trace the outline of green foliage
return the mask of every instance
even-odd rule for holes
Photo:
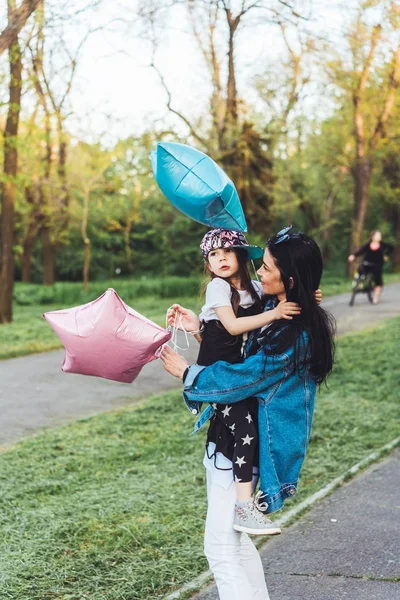
[[[323,251],[325,262],[332,271],[339,262],[344,267],[348,253],[348,241],[350,234],[353,215],[353,181],[351,171],[354,152],[354,144],[351,137],[350,107],[345,103],[333,116],[321,123],[315,123],[306,143],[289,157],[276,159],[275,164],[275,173],[277,181],[274,187],[274,202],[272,213],[276,229],[289,222],[294,224],[295,228],[300,229],[314,236]],[[365,243],[371,230],[380,229],[384,236],[384,240],[390,243],[396,243],[396,236],[400,230],[399,195],[399,183],[396,177],[398,172],[399,140],[384,140],[380,146],[371,182],[369,206],[365,226]]]
[[[225,135],[230,138],[225,140],[226,148],[219,156],[215,157],[217,161],[226,171],[234,182],[238,192],[246,218],[249,230],[259,234],[266,234],[271,232],[271,210],[273,185],[275,181],[273,170],[273,155],[271,149],[271,138],[266,135],[262,136],[253,123],[245,120],[237,131],[232,131],[231,136]]]
[[[117,269],[121,275],[196,276],[201,274],[202,262],[199,245],[206,228],[180,213],[161,194],[150,168],[149,154],[156,141],[156,135],[148,133],[140,137],[131,137],[120,141],[111,149],[81,143],[68,149],[69,191],[68,218],[53,229],[53,241],[56,245],[56,280],[81,281],[84,256],[81,228],[82,224],[84,189],[90,184],[88,225],[87,230],[91,250],[90,281],[114,278]],[[352,138],[351,107],[347,101],[323,122],[306,123],[305,118],[297,117],[298,140],[294,137],[287,142],[287,152],[273,156],[269,147],[269,138],[264,136],[250,123],[244,128],[236,149],[217,158],[235,180],[243,202],[250,229],[247,239],[263,244],[272,233],[288,223],[315,236],[323,249],[326,263],[345,262],[352,219],[353,187],[351,172],[354,149]],[[394,181],[399,145],[397,137],[389,142],[385,138],[380,147],[371,185],[369,210],[366,225],[367,230],[381,227],[387,241],[396,241],[397,230],[398,183]],[[37,208],[27,201],[24,186],[32,186],[36,176],[41,174],[42,163],[28,155],[28,148],[23,147],[22,162],[25,174],[19,185],[16,249],[17,278],[21,278],[22,254],[27,228]],[[39,283],[43,277],[41,238],[37,232],[32,257],[32,280]],[[39,131],[28,131],[24,144],[28,144],[29,133],[40,141]],[[301,136],[302,129],[308,127],[308,137]],[[392,121],[398,127],[398,116]]]
[[[204,449],[204,434],[189,436],[193,423],[192,415],[184,408],[179,390],[153,397],[137,406],[104,414],[44,433],[22,442],[0,456],[0,476],[2,492],[0,499],[1,562],[0,585],[5,598],[70,600],[116,598],[128,600],[156,600],[207,568],[202,546],[202,534],[206,508],[205,476],[202,460]],[[398,435],[399,410],[398,395],[400,377],[397,365],[400,321],[399,317],[374,330],[343,338],[339,341],[336,367],[329,383],[317,396],[315,416],[310,445],[301,477],[299,494],[285,509],[289,509]]]
[[[85,197],[88,202],[87,237],[90,241],[90,281],[110,279],[118,272],[125,276],[195,276],[201,274],[202,262],[198,247],[205,228],[181,214],[168,203],[158,188],[151,170],[150,153],[159,139],[194,144],[201,138],[205,150],[216,159],[234,180],[244,207],[250,231],[249,236],[264,241],[275,231],[288,223],[315,236],[323,249],[326,264],[344,264],[353,220],[354,186],[352,175],[355,153],[353,93],[357,87],[362,69],[371,47],[372,24],[378,18],[382,26],[380,40],[370,66],[362,104],[367,143],[373,133],[385,102],[385,91],[392,66],[391,58],[400,18],[394,5],[376,0],[362,3],[346,23],[341,46],[323,44],[303,29],[301,19],[294,24],[278,19],[286,42],[279,58],[254,71],[251,83],[260,96],[261,104],[251,102],[252,93],[235,97],[235,118],[227,118],[226,93],[217,86],[210,98],[210,110],[191,123],[198,136],[182,138],[173,130],[160,133],[156,126],[140,135],[133,132],[106,148],[101,141],[91,143],[72,138],[64,131],[67,161],[65,181],[57,163],[61,146],[53,116],[50,131],[51,153],[46,145],[49,136],[42,111],[38,110],[21,121],[18,138],[19,165],[15,231],[17,279],[21,278],[23,258],[30,225],[36,223],[31,273],[34,283],[43,279],[43,261],[40,228],[45,223],[51,227],[51,239],[55,254],[56,281],[81,281],[84,258],[82,227]],[[400,227],[398,170],[400,100],[398,95],[373,162],[374,167],[365,230],[381,228],[387,241],[399,244]],[[224,62],[222,48],[224,15],[216,20],[215,81]],[[308,98],[319,93],[321,78],[324,82],[320,108],[312,118]],[[211,17],[204,8],[188,5],[198,22]],[[235,64],[244,66],[239,55],[235,54]],[[396,257],[396,268],[400,270],[400,249]],[[288,9],[280,2],[281,18]],[[34,81],[25,81],[28,90],[34,85]],[[240,53],[240,45],[234,45],[234,53]],[[252,35],[250,22],[244,25]],[[207,56],[207,42],[204,37],[204,49]],[[237,81],[242,78],[236,66]]]

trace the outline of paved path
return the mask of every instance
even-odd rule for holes
[[[62,373],[63,350],[0,361],[0,447],[18,440],[42,428],[49,427],[130,404],[143,397],[173,388],[180,387],[180,382],[165,372],[160,361],[155,361],[147,365],[132,385],[122,384],[97,378]],[[348,307],[349,293],[329,298],[322,304],[333,313],[337,320],[339,334],[360,329],[370,325],[381,319],[400,314],[400,283],[385,287],[381,304],[374,306],[369,304],[366,297],[357,297],[355,308]],[[193,363],[197,355],[198,343],[191,339],[191,348],[183,354]]]
[[[400,314],[400,282],[384,287],[383,294],[380,303],[376,306],[369,303],[366,295],[362,294],[357,295],[354,308],[349,306],[350,294],[344,294],[328,298],[323,302],[323,306],[332,312],[337,319],[338,327],[338,334],[344,334],[366,328],[380,321]]]
[[[268,541],[261,552],[269,593],[272,600],[400,600],[400,449],[397,449],[390,457],[342,487],[316,505],[294,525],[284,530],[284,534]],[[218,600],[218,593],[213,585],[192,600]]]

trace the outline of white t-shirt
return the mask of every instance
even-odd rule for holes
[[[215,308],[226,306],[231,306],[231,300],[232,292],[230,284],[222,278],[216,277],[207,285],[205,303],[199,316],[200,320],[206,322],[219,319],[215,311]],[[254,304],[254,301],[249,292],[245,290],[237,290],[240,297],[240,301],[239,305],[244,308],[248,308]],[[252,285],[261,299],[263,292],[261,282],[253,280]]]

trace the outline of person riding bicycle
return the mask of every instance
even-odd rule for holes
[[[353,262],[357,256],[363,256],[363,261],[359,267],[358,272],[361,274],[372,273],[375,284],[373,300],[373,304],[377,304],[383,289],[383,282],[382,273],[384,262],[388,260],[387,254],[391,253],[393,251],[394,247],[390,244],[382,242],[382,236],[380,231],[373,231],[370,236],[370,241],[348,257],[348,261]]]

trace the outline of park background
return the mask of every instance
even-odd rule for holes
[[[263,246],[270,235],[289,223],[315,237],[324,253],[325,272],[322,287],[325,297],[350,290],[348,254],[368,240],[369,230],[378,229],[395,250],[385,268],[386,283],[400,279],[400,10],[397,1],[198,0],[118,1],[10,0],[2,2],[0,43],[1,205],[0,354],[1,360],[60,347],[60,343],[41,316],[44,311],[90,302],[111,285],[136,310],[164,325],[166,308],[175,300],[198,310],[203,265],[198,245],[207,228],[180,214],[162,195],[152,175],[149,155],[159,140],[191,144],[214,158],[235,182],[247,218],[250,242]],[[157,599],[206,568],[200,542],[205,508],[201,441],[187,438],[193,421],[182,409],[179,391],[166,393],[133,406],[35,435],[0,454],[1,505],[0,520],[2,531],[0,589],[7,599]],[[337,365],[328,387],[319,395],[308,461],[304,470],[298,502],[397,435],[399,378],[397,364],[400,323],[398,317],[379,327],[339,339]]]

